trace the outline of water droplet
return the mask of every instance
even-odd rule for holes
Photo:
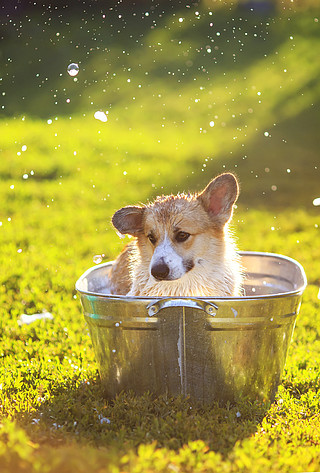
[[[72,77],[74,77],[78,74],[79,70],[79,65],[76,63],[71,63],[67,68],[67,70],[68,74]]]
[[[214,127],[215,123],[214,121],[210,121],[210,124],[209,122],[210,127]]]
[[[269,132],[265,131],[264,134],[265,137],[268,137],[269,136]]]
[[[101,111],[96,111],[94,114],[94,118],[103,122],[107,122],[108,118],[106,114],[107,113],[105,113]]]
[[[233,311],[234,317],[237,317],[238,313],[238,311],[236,309],[232,308],[231,309],[232,313]]]
[[[111,423],[110,419],[106,418],[107,417],[102,417],[100,418],[100,422],[101,424],[105,423],[109,424]]]
[[[24,153],[27,149],[27,146],[25,145],[23,145],[21,149]]]
[[[320,206],[320,197],[313,200],[313,205],[316,206]]]
[[[93,262],[96,264],[100,264],[102,261],[102,255],[95,255],[93,258]]]

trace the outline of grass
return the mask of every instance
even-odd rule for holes
[[[319,471],[320,418],[319,373],[320,341],[320,265],[319,210],[311,204],[319,195],[319,162],[318,139],[320,91],[319,84],[319,10],[295,13],[290,10],[267,17],[253,15],[245,10],[224,9],[210,13],[205,7],[180,10],[158,7],[137,23],[130,9],[125,12],[121,7],[103,19],[101,13],[76,15],[71,28],[68,16],[30,14],[15,21],[18,35],[9,20],[5,26],[5,53],[2,57],[3,115],[0,121],[0,246],[0,339],[0,472],[211,472],[288,472]],[[304,265],[309,280],[276,401],[268,406],[257,402],[223,406],[200,406],[189,399],[154,398],[150,392],[141,397],[125,392],[112,401],[104,400],[91,343],[74,287],[75,281],[92,263],[96,254],[106,261],[115,257],[125,243],[115,235],[110,223],[111,214],[122,205],[144,201],[160,193],[201,189],[213,176],[227,169],[237,173],[243,186],[233,223],[240,249],[282,253],[297,259]],[[30,314],[49,311],[55,318],[20,326],[17,321],[22,313]],[[66,64],[78,59],[80,67],[77,83],[65,74]],[[109,111],[107,124],[93,119],[94,110]],[[151,29],[156,13],[158,26]]]

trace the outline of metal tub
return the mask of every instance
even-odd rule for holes
[[[306,278],[302,265],[287,257],[269,253],[241,252],[242,262],[246,272],[245,295],[237,298],[198,298],[194,297],[146,298],[107,295],[108,274],[113,262],[98,265],[85,272],[76,283],[76,288],[80,296],[85,318],[88,324],[102,382],[108,397],[113,397],[121,391],[131,389],[138,394],[149,391],[156,394],[185,395],[205,403],[214,401],[227,402],[246,398],[252,401],[258,399],[268,401],[273,400],[283,372],[288,349],[301,303],[302,294],[306,286]]]

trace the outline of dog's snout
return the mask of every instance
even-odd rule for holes
[[[158,280],[164,280],[168,278],[170,270],[168,266],[164,261],[162,258],[160,261],[153,265],[151,269],[151,273],[154,278]]]

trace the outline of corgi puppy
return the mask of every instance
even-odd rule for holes
[[[234,204],[238,198],[239,186],[234,174],[226,173],[214,178],[200,194],[182,194],[158,197],[153,203],[142,206],[130,206],[120,209],[113,215],[112,222],[115,228],[122,234],[128,234],[135,237],[125,248],[113,264],[110,275],[110,287],[113,294],[133,296],[182,296],[223,297],[240,295],[242,282],[242,268],[234,243],[228,231],[228,224],[232,216]]]

